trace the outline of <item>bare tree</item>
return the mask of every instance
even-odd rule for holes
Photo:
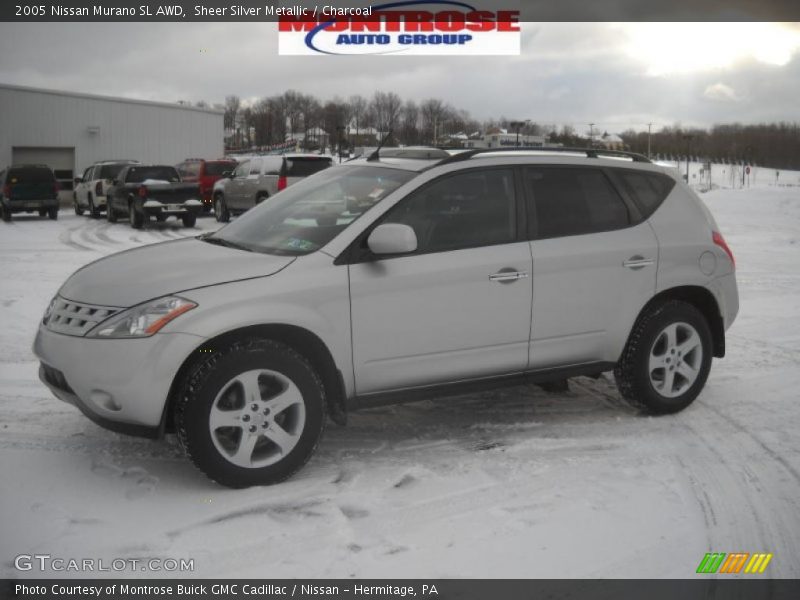
[[[395,130],[403,100],[396,93],[390,92],[382,92],[378,91],[374,95],[370,104],[371,108],[374,113],[377,129],[384,133]]]

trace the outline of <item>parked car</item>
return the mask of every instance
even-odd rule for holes
[[[119,214],[127,214],[132,228],[141,229],[153,217],[158,221],[164,221],[170,216],[174,216],[181,220],[186,227],[194,227],[197,216],[202,206],[199,198],[199,187],[197,183],[183,183],[176,169],[167,165],[143,165],[137,164],[123,167],[109,189],[108,194],[107,218],[109,222],[116,222]]]
[[[230,182],[225,185],[224,191],[216,191],[214,197],[214,207],[216,219],[221,222],[228,222],[231,215],[240,214],[306,177],[329,167],[333,164],[331,157],[312,154],[283,154],[251,157],[239,163],[230,175]]]
[[[372,156],[318,172],[212,234],[125,251],[84,266],[65,282],[43,316],[33,348],[41,362],[40,377],[56,396],[81,408],[91,419],[112,430],[155,437],[173,429],[194,464],[215,481],[234,487],[275,483],[293,474],[309,459],[320,441],[327,415],[343,425],[347,410],[520,383],[556,381],[613,370],[622,399],[652,414],[674,413],[687,407],[703,389],[713,358],[725,355],[725,332],[739,311],[734,258],[709,210],[687,185],[641,156],[591,150],[570,152],[472,150],[444,158]]]
[[[51,219],[57,219],[59,210],[58,189],[58,184],[52,169],[46,165],[36,164],[13,165],[0,172],[0,215],[5,222],[11,221],[13,213],[23,212],[30,213],[37,211],[41,217],[47,215]]]
[[[92,218],[98,218],[106,208],[106,195],[113,181],[124,166],[132,164],[139,164],[139,161],[129,160],[120,160],[116,161],[104,161],[95,163],[85,170],[82,176],[74,179],[73,201],[75,213],[80,216],[87,210]]]
[[[230,159],[204,160],[205,159],[187,159],[175,166],[184,182],[198,182],[200,191],[200,198],[203,203],[203,212],[209,212],[212,206],[212,193],[215,183],[222,178],[226,172],[233,172],[238,164],[236,160]]]

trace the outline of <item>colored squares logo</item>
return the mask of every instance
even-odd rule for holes
[[[737,574],[741,573],[750,574],[764,573],[767,566],[773,557],[773,553],[706,553],[704,557],[701,561],[696,571],[697,573],[708,574],[720,573],[723,574]]]

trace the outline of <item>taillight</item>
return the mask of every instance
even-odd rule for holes
[[[287,180],[286,176],[279,176],[278,183],[277,187],[279,192],[287,187]]]
[[[735,260],[732,252],[721,233],[712,230],[712,237],[713,243],[721,248],[729,257],[731,261],[733,267],[735,267]]]
[[[102,196],[103,194],[103,189],[102,182],[98,181],[96,185],[95,192],[95,196]]]
[[[139,187],[138,191],[138,195],[142,198],[146,198],[148,193],[147,187],[143,185]]]

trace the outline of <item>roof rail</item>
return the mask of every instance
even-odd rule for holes
[[[463,152],[449,156],[427,168],[429,168],[466,160],[480,154],[488,154],[506,152],[530,152],[532,151],[546,153],[583,153],[588,158],[600,158],[605,156],[629,158],[634,162],[638,162],[651,163],[651,160],[641,154],[632,152],[594,148],[551,147],[543,146],[530,147],[494,148],[482,148],[468,149]]]

